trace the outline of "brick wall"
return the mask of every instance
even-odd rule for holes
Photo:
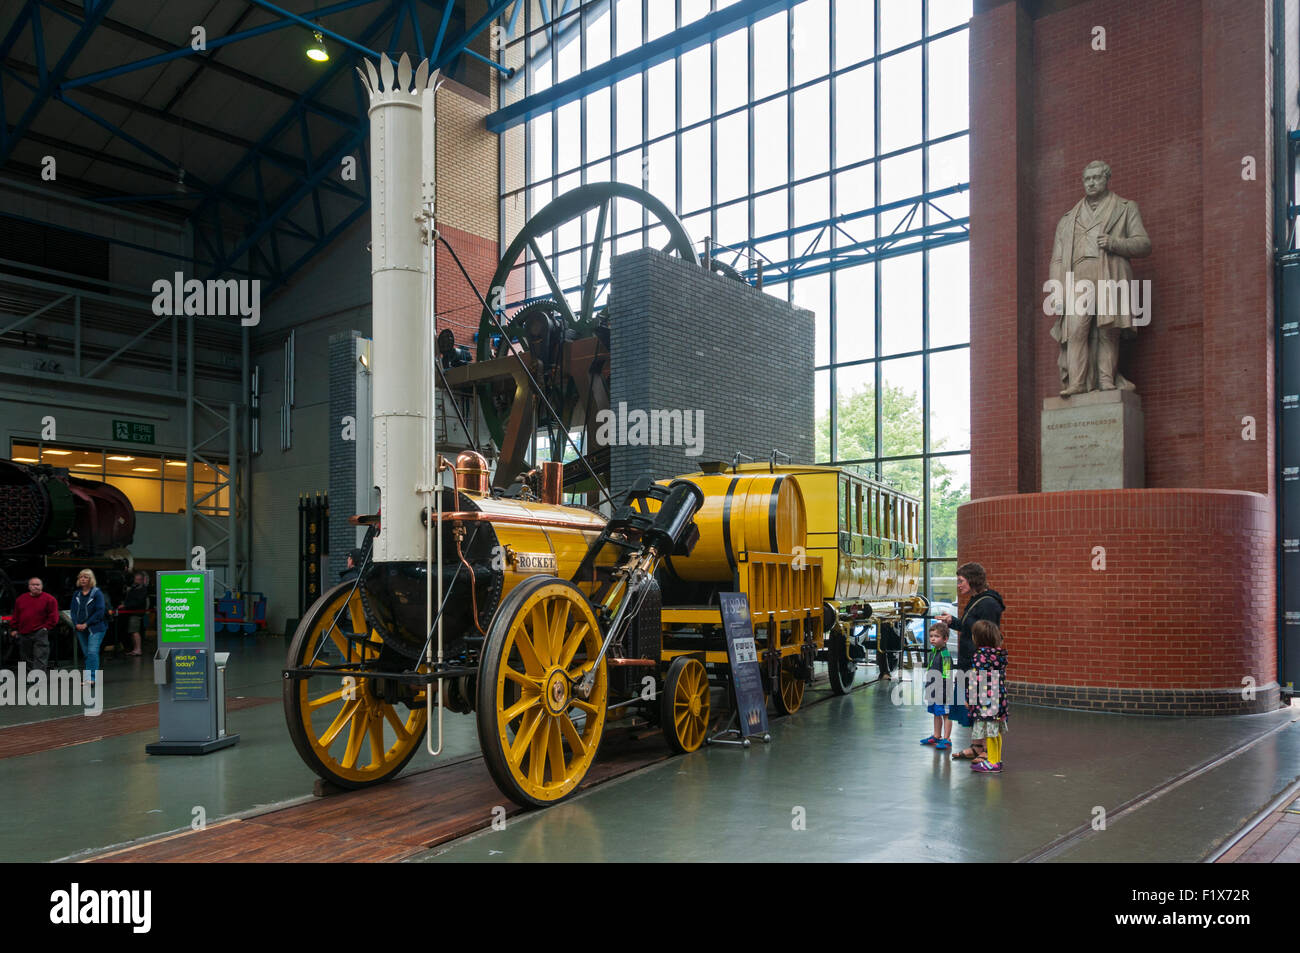
[[[980,562],[1008,605],[1003,619],[1012,683],[1117,692],[1132,709],[1144,694],[1170,691],[1236,693],[1240,702],[1244,677],[1253,678],[1261,697],[1270,686],[1275,702],[1277,673],[1273,568],[1275,540],[1273,512],[1266,496],[1240,491],[1170,489],[1135,491],[1116,490],[1008,495],[975,501],[958,509],[958,530],[962,560]],[[1105,570],[1094,569],[1094,547],[1104,547]],[[1191,702],[1182,713],[1198,713]]]
[[[1055,226],[1082,195],[1081,170],[1094,157],[1111,163],[1113,191],[1138,203],[1153,244],[1152,256],[1134,261],[1135,278],[1153,281],[1153,321],[1125,346],[1121,368],[1137,385],[1147,422],[1147,487],[1201,486],[1272,491],[1272,357],[1268,4],[1262,0],[1091,0],[1031,21],[1019,3],[1004,3],[974,17],[971,30],[972,150],[972,365],[982,370],[972,376],[972,497],[1038,489],[1039,477],[1037,417],[1042,398],[1057,391],[1056,342],[1041,309]],[[1241,441],[1241,417],[1257,420],[1258,441]],[[1242,157],[1257,159],[1257,180],[1242,181]],[[1093,27],[1106,27],[1107,50],[1091,49]]]
[[[355,546],[356,529],[348,521],[356,512],[356,465],[358,452],[370,454],[371,448],[357,440],[343,440],[342,417],[357,415],[357,360],[355,356],[356,340],[363,336],[358,332],[345,332],[330,336],[328,347],[329,403],[329,475],[328,488],[330,504],[329,532],[330,547],[325,586],[332,585],[346,566],[347,553]]]
[[[1161,713],[1213,713],[1267,709],[1277,699],[1271,212],[1271,6],[1264,0],[1089,0],[1044,4],[984,0],[971,22],[972,502],[958,510],[959,560],[982,562],[1010,605],[1005,620],[1012,656],[1012,680],[1022,698],[1044,704]],[[1136,383],[1145,416],[1146,490],[1039,493],[1041,400],[1059,391],[1058,350],[1042,307],[1056,225],[1082,195],[1081,170],[1094,158],[1112,165],[1111,190],[1138,203],[1154,248],[1150,257],[1133,261],[1135,278],[1153,282],[1151,323],[1123,346],[1121,370]],[[1107,571],[1090,569],[1093,546],[1106,547]],[[1244,416],[1255,418],[1257,440],[1242,440]],[[1240,694],[1246,675],[1261,688],[1253,700]],[[1245,156],[1256,159],[1255,179],[1241,178]],[[1096,26],[1105,28],[1106,50],[1092,49]]]
[[[813,314],[737,281],[713,275],[697,266],[652,248],[614,257],[611,266],[611,406],[632,409],[703,411],[703,453],[687,457],[682,446],[613,446],[611,454],[611,484],[619,492],[644,474],[659,479],[698,470],[702,461],[731,460],[737,450],[762,460],[776,448],[792,455],[795,463],[814,463]]]
[[[488,296],[491,279],[499,260],[499,138],[486,130],[485,119],[496,103],[495,81],[491,100],[449,81],[437,94],[438,228],[455,249],[481,294]],[[458,343],[473,347],[473,337],[478,331],[481,309],[479,300],[444,247],[440,243],[435,262],[437,277],[436,309],[439,329],[451,327]]]

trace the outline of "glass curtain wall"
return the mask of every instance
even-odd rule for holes
[[[800,277],[806,257],[968,216],[968,28],[972,0],[793,0],[788,8],[540,116],[503,134],[503,150],[523,148],[523,163],[506,161],[502,192],[503,248],[525,220],[557,196],[589,182],[620,181],[644,188],[675,210],[700,248],[711,237],[717,256],[742,268],[761,257],[771,276],[763,288],[816,313],[816,417],[818,462],[855,466],[924,498],[928,593],[932,599],[955,599],[956,507],[969,498],[969,265],[965,240],[923,249],[875,246],[874,261],[834,256],[820,274]],[[506,101],[542,92],[733,4],[737,0],[594,0],[580,4],[529,0],[520,25],[502,52],[502,62],[520,69]],[[595,211],[537,242],[562,287],[577,298],[596,230]],[[602,255],[602,279],[612,253],[665,244],[667,237],[635,204],[619,200],[613,208],[612,236]],[[530,297],[549,293],[531,254],[514,286]]]

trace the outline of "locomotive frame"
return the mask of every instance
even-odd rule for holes
[[[365,564],[359,579],[333,587],[311,609],[294,636],[285,677],[284,707],[295,747],[318,775],[344,788],[360,788],[392,779],[414,755],[426,730],[432,700],[452,711],[475,714],[484,761],[504,794],[525,805],[551,804],[574,793],[593,762],[607,723],[634,714],[659,727],[673,751],[686,754],[706,743],[711,729],[712,691],[730,681],[720,608],[715,604],[691,604],[678,596],[702,591],[680,578],[693,558],[708,558],[698,539],[738,541],[759,526],[753,549],[735,551],[732,578],[705,583],[705,592],[735,591],[747,594],[768,691],[778,715],[798,712],[816,659],[828,662],[832,691],[848,692],[859,658],[844,623],[867,613],[880,622],[899,622],[917,608],[919,500],[841,468],[748,464],[693,474],[653,487],[646,481],[632,490],[609,522],[588,510],[542,500],[512,500],[459,480],[457,507],[443,514],[460,556],[451,587],[468,565],[470,578],[487,578],[460,546],[468,526],[488,527],[515,561],[543,537],[553,542],[557,572],[500,571],[501,592],[483,594],[494,606],[464,624],[483,632],[465,637],[461,653],[439,665],[426,664],[427,647],[398,658],[381,611],[369,603],[364,580],[379,569]],[[663,500],[680,484],[693,486],[698,502],[658,555],[646,594],[626,616],[618,589],[629,560],[641,559],[648,530],[664,520]],[[800,495],[788,522],[808,520],[803,538],[777,533],[774,513],[785,481]],[[749,517],[734,491],[745,482],[763,481]],[[311,684],[322,676],[341,679],[340,688],[313,695]],[[725,481],[733,492],[718,499],[706,491],[712,477]],[[625,623],[616,642],[605,646],[620,617]]]

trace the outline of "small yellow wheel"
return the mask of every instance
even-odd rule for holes
[[[677,753],[688,753],[697,750],[703,742],[709,726],[710,708],[710,690],[708,676],[704,666],[698,659],[680,656],[669,666],[661,699],[661,725],[669,746]]]
[[[419,749],[425,727],[424,691],[420,691],[403,714],[392,702],[377,695],[373,679],[360,674],[340,677],[336,672],[363,671],[362,663],[379,657],[382,638],[366,624],[360,598],[349,581],[331,589],[313,604],[293,635],[286,661],[286,668],[334,668],[331,674],[284,681],[283,698],[289,734],[301,758],[319,777],[345,788],[358,789],[385,781],[396,775]]]
[[[799,657],[791,655],[782,659],[779,677],[779,690],[773,694],[773,700],[778,714],[787,715],[797,712],[801,706],[804,694],[805,681],[795,675],[795,668],[799,662]]]
[[[511,591],[496,612],[488,632],[479,669],[477,723],[480,742],[489,772],[502,792],[521,805],[548,805],[574,793],[593,762],[603,734],[608,686],[607,669],[602,659],[585,698],[578,689],[600,651],[603,636],[585,595],[572,583],[549,576],[539,576],[523,581]]]

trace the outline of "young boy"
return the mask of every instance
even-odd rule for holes
[[[949,629],[943,622],[934,622],[929,631],[929,641],[931,648],[925,685],[926,697],[934,700],[926,708],[934,716],[933,733],[920,741],[922,745],[932,746],[939,750],[951,749],[950,737],[952,728],[951,710],[952,690],[952,659],[947,647]]]

